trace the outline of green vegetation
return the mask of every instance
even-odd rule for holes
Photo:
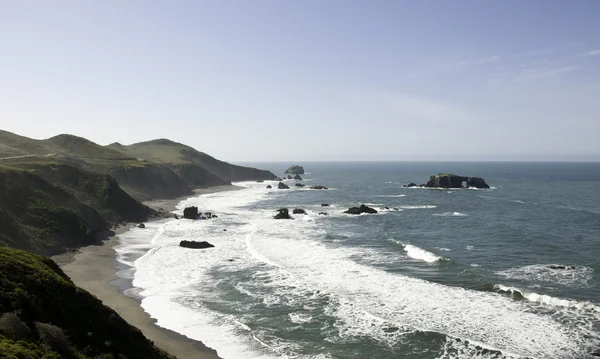
[[[5,247],[0,247],[0,358],[83,359],[87,358],[106,359],[143,358],[154,359],[173,358],[149,342],[138,329],[129,325],[115,312],[89,293],[75,286],[53,261],[48,258]]]

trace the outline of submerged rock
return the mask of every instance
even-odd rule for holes
[[[417,187],[417,184],[410,182],[412,183],[407,184],[409,185],[405,185],[402,187]]]
[[[549,265],[548,268],[552,269],[573,270],[576,268],[574,266],[556,265]]]
[[[285,171],[285,174],[305,174],[304,169],[302,166],[296,165],[294,165],[290,167]]]
[[[137,228],[145,228],[145,224],[143,223],[141,223],[137,225]]]
[[[299,208],[295,208],[292,213],[295,214],[306,214],[306,211],[303,209]]]
[[[301,183],[296,183],[295,186],[298,187],[305,187],[305,185]]]
[[[318,186],[314,186],[310,187],[310,189],[323,190],[327,190],[328,188],[324,186],[320,185],[316,185]]]
[[[357,215],[364,213],[373,214],[379,213],[374,209],[363,204],[359,207],[353,207],[342,213]]]
[[[255,182],[259,183],[263,183],[265,181],[263,180],[258,180]]]
[[[271,189],[273,187],[271,185],[267,185],[266,187],[267,189]]]
[[[179,245],[182,247],[186,248],[201,249],[214,247],[215,246],[209,243],[210,242],[202,241],[198,242],[196,241],[192,241],[182,240],[184,241],[180,241]]]
[[[283,183],[284,182],[279,182],[278,187],[278,189],[289,189],[289,186]]]
[[[301,176],[298,174],[296,174],[293,179],[295,180],[299,180],[301,181],[303,180]]]
[[[186,207],[184,210],[183,214],[183,218],[190,219],[197,219],[199,214],[198,212],[198,208],[194,206],[190,207]]]
[[[322,207],[329,207],[330,205],[326,203],[321,204]]]
[[[326,216],[330,215],[326,212],[319,212],[318,214],[321,215]]]
[[[274,219],[289,219],[293,218],[289,215],[289,210],[286,208],[282,208],[278,210],[278,214],[274,216]]]
[[[470,177],[460,176],[453,174],[440,174],[431,176],[425,187],[444,188],[454,188],[458,189],[471,187],[483,189],[489,189],[490,187],[483,178],[477,177]]]
[[[288,175],[287,178],[289,180],[293,179],[294,178],[290,175]]]

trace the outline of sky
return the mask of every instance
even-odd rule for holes
[[[535,0],[475,1],[330,0],[122,1],[51,1],[1,0],[0,5],[0,129],[40,139],[68,132],[104,145],[117,141],[126,144],[166,137],[228,161],[391,161],[395,160],[484,161],[600,161],[600,1]]]

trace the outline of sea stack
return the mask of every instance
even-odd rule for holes
[[[302,166],[296,165],[294,165],[290,167],[285,171],[285,174],[295,174],[293,175],[305,174],[304,169]]]

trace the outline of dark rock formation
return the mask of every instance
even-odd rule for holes
[[[145,228],[145,224],[143,223],[141,223],[137,225],[137,228]]]
[[[179,245],[186,248],[201,249],[214,247],[215,246],[205,241],[199,241],[201,242],[182,240]]]
[[[211,218],[218,218],[218,216],[214,214],[213,213]]]
[[[556,265],[549,265],[548,268],[552,269],[573,270],[576,268],[574,266]]]
[[[295,186],[298,187],[305,187],[305,185],[301,183],[296,183]]]
[[[289,180],[294,178],[290,175],[288,175],[287,178]]]
[[[278,210],[278,214],[273,217],[276,219],[291,219],[291,217],[289,214],[289,210],[286,208],[282,208]]]
[[[406,187],[416,187],[418,186],[414,183],[408,183],[410,184],[403,186]]]
[[[277,181],[281,181],[284,180],[280,177],[277,177],[273,180]]]
[[[288,186],[282,182],[279,182],[278,187],[278,189],[289,189],[289,186]]]
[[[273,187],[271,185],[266,185],[268,186],[265,188],[270,189]]]
[[[183,218],[190,219],[197,219],[199,215],[198,210],[198,208],[194,206],[190,207],[188,207],[184,209],[183,216]]]
[[[301,176],[298,174],[296,174],[293,179],[295,180],[299,180],[301,181],[303,180]]]
[[[321,215],[326,216],[330,215],[326,212],[319,212],[318,214]]]
[[[180,220],[178,219],[182,218],[176,214],[174,214],[174,219]]]
[[[295,214],[306,214],[306,211],[304,209],[296,208],[295,208],[292,213]]]
[[[369,207],[363,204],[359,207],[353,207],[343,213],[358,215],[362,213],[367,213],[372,214],[379,213],[374,209]]]
[[[325,190],[329,189],[328,188],[324,186],[320,185],[316,185],[318,186],[314,186],[310,187],[310,189]]]
[[[458,188],[473,187],[483,189],[488,189],[490,188],[483,178],[475,177],[470,177],[460,176],[452,174],[439,174],[431,176],[425,187],[446,188]]]
[[[304,169],[302,166],[296,165],[294,165],[290,167],[285,171],[285,174],[305,174]]]
[[[330,205],[326,203],[321,204],[322,207],[329,207]]]

